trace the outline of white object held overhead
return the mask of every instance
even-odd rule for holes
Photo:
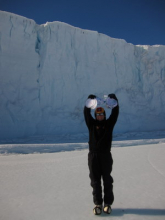
[[[104,104],[104,100],[101,98],[97,97],[96,100],[97,98],[97,105],[103,105]]]
[[[86,104],[85,104],[87,108],[95,109],[96,107],[104,104],[107,106],[105,107],[112,109],[117,106],[118,103],[117,102],[115,99],[109,97],[105,99],[105,98],[103,99],[98,97],[95,99],[90,99],[90,98],[86,100]]]
[[[87,99],[86,102],[86,107],[88,108],[95,109],[97,106],[97,99]]]
[[[115,99],[108,97],[106,100],[106,105],[107,107],[112,109],[117,106],[118,103],[117,102]]]

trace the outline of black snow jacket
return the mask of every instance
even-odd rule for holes
[[[89,151],[92,152],[100,152],[104,153],[109,152],[111,151],[112,135],[113,129],[117,120],[119,112],[119,107],[117,104],[117,106],[113,108],[111,114],[108,119],[100,122],[100,121],[94,119],[91,114],[91,109],[86,107],[85,105],[84,110],[84,115],[86,124],[89,130]]]

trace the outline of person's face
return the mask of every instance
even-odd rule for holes
[[[102,113],[98,114],[96,114],[96,118],[99,122],[100,121],[104,120],[104,114]]]

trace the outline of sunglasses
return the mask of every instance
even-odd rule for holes
[[[98,113],[95,115],[100,116],[101,114],[101,116],[105,115],[102,113]]]

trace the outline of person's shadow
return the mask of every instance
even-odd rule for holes
[[[125,209],[116,208],[112,209],[112,212],[110,216],[120,216],[132,214],[137,215],[145,215],[143,216],[148,215],[157,216],[161,216],[165,215],[165,209],[152,209],[136,208],[129,208]],[[107,216],[107,214],[104,214],[104,216]]]

